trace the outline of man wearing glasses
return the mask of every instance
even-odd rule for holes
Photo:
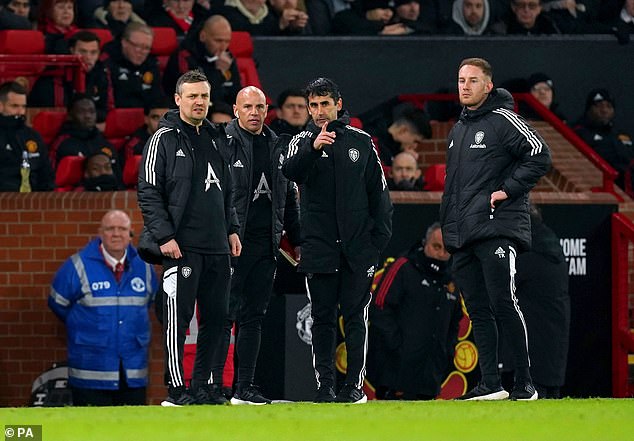
[[[512,13],[507,24],[506,34],[533,35],[556,34],[561,33],[551,18],[546,13],[542,13],[542,4],[541,0],[511,0],[511,9]]]
[[[103,59],[109,70],[113,90],[115,107],[147,107],[161,95],[160,83],[159,79],[160,75],[158,62],[155,56],[150,54],[153,40],[153,33],[151,28],[144,24],[138,23],[130,23],[126,27],[120,38],[113,41],[104,48]]]

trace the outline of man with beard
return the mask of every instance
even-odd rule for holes
[[[422,191],[424,183],[421,176],[422,174],[416,159],[410,151],[400,153],[393,159],[389,174],[388,185],[389,189],[395,191]]]
[[[8,82],[0,85],[0,143],[3,147],[0,151],[0,192],[12,192],[47,191],[53,189],[53,174],[46,146],[39,133],[25,125],[25,119],[27,98],[26,89],[16,82]]]

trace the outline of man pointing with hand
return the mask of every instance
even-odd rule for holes
[[[339,114],[342,108],[342,101],[337,84],[326,78],[319,78],[310,82],[304,92],[312,119],[305,130],[291,140],[282,173],[300,185],[302,256],[298,270],[306,274],[308,294],[311,303],[313,359],[318,390],[314,402],[366,403],[367,398],[362,389],[365,373],[368,307],[371,299],[370,288],[380,255],[391,237],[391,218],[393,210],[386,181],[376,152],[369,134],[350,126],[347,113]],[[347,359],[347,370],[344,384],[335,396],[334,358],[338,305],[343,317]]]

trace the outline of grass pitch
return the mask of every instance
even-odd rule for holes
[[[179,408],[164,408],[156,406],[106,408],[0,408],[0,421],[3,425],[33,424],[42,425],[42,441],[157,441],[162,440],[183,441],[259,441],[301,441],[412,440],[493,441],[552,440],[597,441],[634,440],[634,399],[564,399],[560,400],[539,400],[535,402],[459,402],[455,401],[405,402],[373,401],[363,405],[297,403],[262,406],[194,406]]]

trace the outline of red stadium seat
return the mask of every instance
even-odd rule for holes
[[[229,51],[237,58],[251,58],[253,54],[253,44],[251,36],[249,32],[241,31],[233,31],[232,34],[231,41],[229,47]]]
[[[57,166],[55,178],[55,191],[60,192],[64,192],[73,191],[81,182],[83,174],[83,162],[85,158],[82,156],[66,156],[61,159]]]
[[[125,142],[127,136],[131,135],[144,124],[144,112],[143,108],[116,108],[110,110],[106,115],[104,135],[114,146],[118,150],[122,147]]]
[[[55,138],[64,122],[67,120],[67,113],[64,111],[39,111],[32,119],[32,128],[40,134],[47,145],[50,145]]]
[[[44,54],[44,37],[41,31],[34,30],[4,30],[0,32],[0,53],[5,54]]]
[[[363,129],[363,125],[362,120],[356,117],[350,117],[350,126],[361,129]]]
[[[445,164],[433,164],[428,167],[425,172],[424,177],[424,183],[425,181],[424,190],[427,191],[444,191],[445,178],[446,174],[446,168]]]
[[[152,28],[154,35],[151,52],[151,54],[156,56],[159,62],[160,71],[163,72],[166,66],[170,55],[178,49],[178,41],[176,31],[170,27],[154,27]]]
[[[139,166],[141,162],[142,156],[140,155],[133,155],[127,159],[124,167],[123,174],[123,182],[126,187],[130,189],[135,189],[137,185]]]
[[[259,76],[255,64],[254,60],[250,58],[236,58],[236,62],[240,76],[241,83],[243,87],[249,86],[253,86],[257,87],[263,91],[260,81]]]

